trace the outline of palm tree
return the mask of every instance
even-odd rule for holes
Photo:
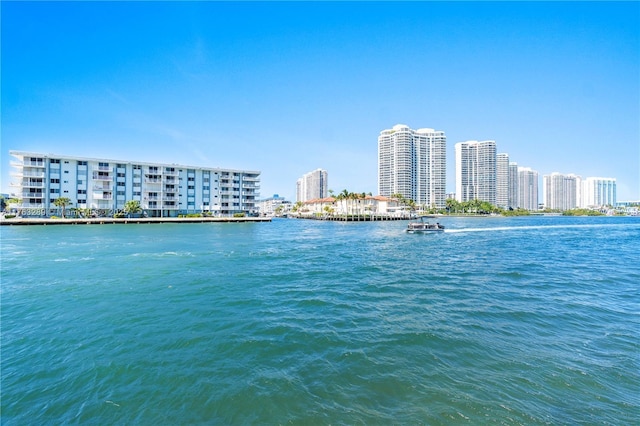
[[[58,197],[53,203],[56,207],[60,207],[62,209],[61,216],[63,219],[65,216],[65,212],[66,206],[70,205],[71,204],[71,200],[69,198],[65,197]]]
[[[451,198],[447,198],[445,202],[446,208],[449,213],[457,213],[460,207],[460,203],[455,199]]]
[[[142,209],[138,200],[130,200],[125,203],[124,207],[124,211],[128,216],[132,214],[137,214],[142,212]]]

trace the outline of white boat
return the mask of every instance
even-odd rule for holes
[[[438,223],[430,223],[426,221],[424,216],[420,216],[417,221],[411,222],[409,223],[406,231],[409,233],[423,233],[444,232],[445,227]]]

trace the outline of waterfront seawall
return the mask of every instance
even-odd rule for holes
[[[257,217],[186,217],[184,218],[63,218],[54,219],[48,218],[22,218],[0,219],[0,226],[19,225],[71,225],[114,224],[149,224],[172,223],[231,223],[254,222],[271,222],[271,218]]]

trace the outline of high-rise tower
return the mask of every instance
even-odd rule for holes
[[[319,168],[311,172],[307,173],[297,180],[296,190],[297,200],[303,202],[318,198],[323,198],[327,197],[328,187],[328,176],[327,171]]]
[[[506,208],[510,207],[509,203],[510,197],[510,184],[509,161],[509,157],[507,153],[497,153],[496,170],[496,205],[502,208]]]
[[[446,191],[446,137],[443,131],[426,128],[414,130],[403,124],[399,124],[390,129],[381,131],[378,140],[378,191],[380,195],[387,196],[394,194],[400,194],[404,197],[413,200],[417,205],[435,206],[441,208],[445,207]]]
[[[476,199],[489,202],[495,206],[496,202],[497,157],[495,141],[490,140],[486,141],[470,141],[457,143],[455,146],[456,164],[456,199],[460,202],[464,202]]]

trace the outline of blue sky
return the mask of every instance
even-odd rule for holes
[[[296,178],[319,167],[328,171],[330,189],[377,193],[377,138],[380,131],[399,123],[445,131],[448,143],[447,189],[455,191],[454,144],[461,141],[491,139],[516,162],[544,174],[555,172],[617,178],[618,200],[640,200],[640,2],[406,2],[320,2],[184,2],[1,2],[1,119],[2,192],[10,192],[9,149],[82,156],[255,170],[261,170],[261,197],[277,194],[294,200]]]

